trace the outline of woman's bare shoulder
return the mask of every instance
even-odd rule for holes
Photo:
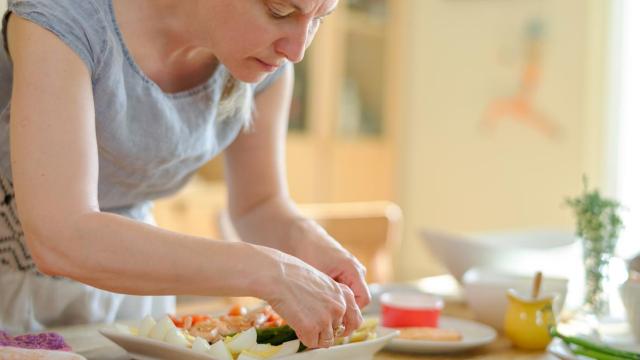
[[[56,36],[49,31],[34,23],[19,16],[13,15],[8,19],[7,30],[7,44],[8,52],[14,67],[14,71],[19,71],[22,69],[28,69],[33,72],[38,69],[51,68],[67,69],[74,68],[78,70],[85,68],[82,59]]]
[[[81,1],[75,0],[25,0],[9,2],[8,13],[8,23],[4,29],[5,33],[5,38],[10,48],[17,44],[21,49],[32,45],[15,38],[19,37],[39,46],[51,47],[61,43],[70,49],[81,59],[92,74],[101,67],[109,41],[109,19],[107,9],[98,8],[94,0]]]

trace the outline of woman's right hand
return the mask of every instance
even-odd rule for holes
[[[310,348],[327,347],[333,345],[335,332],[344,329],[344,333],[338,336],[348,335],[359,327],[362,321],[362,317],[353,293],[346,285],[338,283],[323,273],[295,257],[274,249],[263,247],[259,247],[266,256],[264,266],[260,266],[260,271],[264,271],[267,280],[258,292],[260,297],[267,301],[286,321],[295,331],[302,343]]]

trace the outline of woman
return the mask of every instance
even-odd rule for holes
[[[0,327],[16,332],[38,330],[43,327],[82,322],[103,322],[173,311],[173,298],[146,296],[175,294],[253,296],[265,299],[288,321],[308,347],[331,346],[335,330],[344,326],[348,334],[361,324],[360,308],[370,301],[361,264],[316,224],[300,216],[287,193],[283,161],[287,114],[292,85],[292,62],[300,62],[323,17],[334,10],[339,0],[9,0],[3,28],[4,51],[0,57],[0,174],[3,200],[0,264]],[[224,150],[231,217],[244,243],[227,243],[170,232],[151,225],[150,200],[175,192],[199,166]]]

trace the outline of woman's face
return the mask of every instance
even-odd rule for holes
[[[201,15],[209,19],[206,36],[208,44],[220,62],[226,66],[234,77],[242,81],[254,83],[261,80],[286,60],[297,62],[302,61],[306,49],[310,44],[324,17],[335,9],[339,0],[205,0],[207,13],[211,16]]]

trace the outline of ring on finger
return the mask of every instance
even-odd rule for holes
[[[333,333],[334,337],[340,337],[344,334],[346,327],[342,324],[339,325],[339,326],[333,329]]]
[[[322,339],[319,341],[319,345],[321,346],[325,346],[329,347],[333,345],[334,344],[334,340],[332,339]]]
[[[325,335],[323,338],[322,333],[319,340],[319,344],[328,345],[332,345],[334,341],[334,339],[331,335],[331,333],[325,333]]]

